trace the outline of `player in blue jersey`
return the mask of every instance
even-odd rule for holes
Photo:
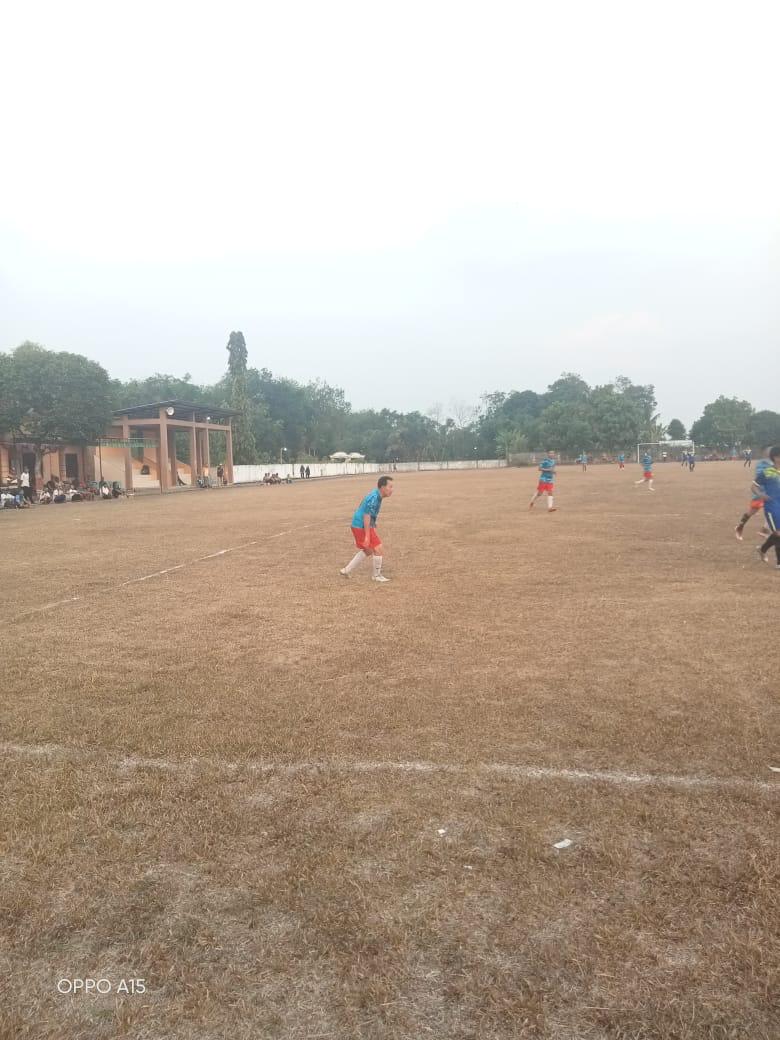
[[[536,491],[529,504],[529,510],[532,509],[537,499],[543,494],[547,495],[548,512],[556,511],[554,504],[554,492],[555,470],[556,463],[554,451],[548,451],[546,457],[542,459],[538,467],[539,473],[539,478]]]
[[[617,457],[618,465],[621,470],[625,468],[625,453],[620,453]]]
[[[642,456],[643,478],[634,482],[635,486],[645,483],[649,491],[654,491],[653,482],[653,463],[652,456],[647,452]]]
[[[359,551],[339,573],[348,579],[365,558],[371,557],[373,565],[372,580],[384,583],[391,580],[381,574],[384,557],[384,548],[376,528],[376,523],[383,500],[393,493],[393,478],[381,475],[375,489],[365,496],[354,512],[351,522],[351,530]]]
[[[767,457],[772,448],[766,448],[766,457],[757,462],[755,472],[755,479],[751,484],[752,497],[747,509],[741,518],[735,528],[735,535],[738,541],[742,541],[744,528],[750,518],[758,513],[764,505],[764,495],[756,481],[760,473],[767,467],[771,465],[771,460]],[[768,529],[762,528],[762,533],[767,534],[769,533]]]
[[[765,542],[758,549],[759,555],[764,562],[769,562],[768,554],[770,549],[774,546],[776,558],[776,566],[780,570],[780,445],[769,449],[769,464],[762,467],[757,466],[754,487],[762,494],[764,502],[764,509],[769,535]]]
[[[587,453],[583,452],[579,457],[577,461],[579,462],[582,468],[582,472],[586,472],[588,463],[588,457]]]

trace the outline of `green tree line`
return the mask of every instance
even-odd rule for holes
[[[270,463],[281,460],[302,462],[323,458],[338,450],[358,452],[375,461],[414,461],[496,457],[551,448],[564,454],[613,452],[630,449],[640,441],[684,438],[686,431],[680,420],[660,421],[653,385],[635,384],[624,375],[607,384],[591,386],[576,373],[564,373],[541,393],[528,389],[485,393],[476,406],[432,404],[426,412],[385,409],[352,409],[342,390],[318,379],[303,383],[248,365],[248,352],[242,333],[232,332],[227,343],[228,363],[224,376],[214,385],[195,384],[188,372],[181,377],[157,373],[142,380],[112,380],[102,366],[79,355],[52,351],[30,342],[0,356],[0,434],[40,446],[56,442],[95,443],[110,421],[114,409],[169,399],[208,403],[236,410],[234,449],[236,463]],[[723,449],[749,445],[757,449],[780,441],[780,415],[772,411],[757,411],[747,402],[721,396],[707,405],[689,432],[697,443]]]

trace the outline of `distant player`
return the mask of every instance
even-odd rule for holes
[[[743,463],[743,467],[752,467],[752,449],[746,449],[743,453],[744,462]]]
[[[586,472],[588,463],[588,455],[583,452],[579,457],[577,461],[581,464],[582,472]]]
[[[620,453],[617,457],[618,465],[621,470],[625,468],[625,453]]]
[[[769,464],[761,468],[757,466],[756,477],[754,485],[761,493],[764,501],[764,509],[768,528],[770,533],[767,539],[758,549],[759,555],[764,562],[769,562],[768,555],[770,548],[774,547],[776,558],[776,567],[780,570],[780,446],[774,446],[769,451]]]
[[[696,460],[695,454],[693,451],[689,451],[687,456],[688,460],[688,464],[689,472],[693,472],[695,468]]]
[[[376,529],[376,522],[383,500],[393,493],[393,478],[381,475],[375,489],[365,496],[354,513],[351,522],[351,530],[359,551],[353,558],[339,573],[348,579],[365,558],[371,557],[373,565],[372,581],[385,583],[391,580],[381,574],[384,556],[383,544]]]
[[[554,505],[554,492],[555,470],[556,463],[554,451],[548,451],[546,457],[542,459],[538,467],[539,473],[539,477],[536,491],[529,504],[529,510],[532,509],[535,503],[539,497],[544,494],[547,496],[547,512],[557,511]]]
[[[638,481],[634,482],[635,487],[644,483],[647,487],[649,491],[654,491],[653,482],[653,462],[652,457],[647,451],[642,457],[643,477]]]

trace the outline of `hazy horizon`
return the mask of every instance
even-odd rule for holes
[[[159,371],[212,384],[225,372],[229,331],[245,333],[250,365],[301,381],[321,378],[343,389],[352,406],[427,411],[434,402],[476,404],[483,393],[528,389],[541,392],[564,371],[575,371],[592,385],[621,375],[655,386],[661,415],[691,424],[718,394],[748,399],[757,409],[778,407],[771,373],[780,331],[779,285],[780,147],[772,130],[780,77],[773,55],[772,5],[687,3],[560,5],[554,10],[510,3],[397,5],[390,12],[354,3],[295,3],[267,11],[229,2],[213,15],[180,3],[121,11],[94,2],[34,3],[8,13],[0,80],[10,104],[2,115],[7,161],[0,172],[0,351],[27,340],[88,355],[119,379],[143,378]]]

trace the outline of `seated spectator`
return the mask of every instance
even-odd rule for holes
[[[108,484],[104,479],[99,482],[99,495],[102,500],[106,500],[111,498],[111,491]]]
[[[140,475],[150,475],[150,470],[148,464],[143,464],[140,470]]]
[[[114,499],[118,498],[122,495],[121,487],[118,481],[113,481],[111,487],[111,494]]]
[[[52,494],[47,484],[44,486],[40,493],[39,498],[39,502],[42,504],[51,504],[52,500]]]

